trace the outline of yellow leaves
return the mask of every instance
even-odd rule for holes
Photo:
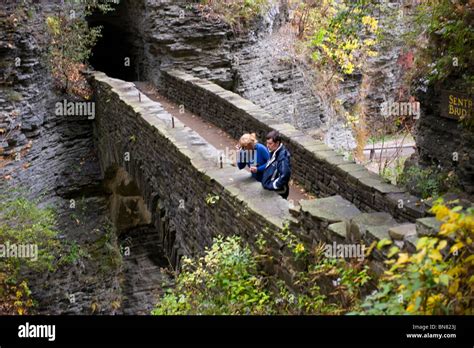
[[[423,248],[427,245],[428,241],[428,237],[423,237],[421,238],[417,241],[416,250],[419,250]]]
[[[438,249],[432,249],[429,254],[429,258],[434,261],[442,261],[443,258],[441,254]]]
[[[394,246],[392,247],[391,247],[387,255],[388,258],[390,258],[400,251],[400,249],[398,247]]]
[[[376,47],[378,40],[376,36],[378,29],[378,21],[373,17],[363,14],[364,9],[357,6],[349,7],[344,4],[331,1],[326,5],[321,5],[311,10],[305,25],[307,29],[305,31],[309,46],[317,47],[318,54],[311,54],[312,59],[318,63],[329,64],[334,71],[339,71],[343,74],[353,74],[356,69],[361,68],[366,61],[367,56],[374,57],[379,54],[374,50],[369,49]],[[347,15],[341,16],[337,16],[346,10],[351,8]],[[364,30],[364,38],[361,38],[361,25]]]
[[[453,210],[449,211],[449,215],[448,222],[453,223],[457,222],[459,220],[460,216],[460,214],[452,211]]]
[[[415,313],[416,311],[416,303],[413,301],[411,301],[407,307],[406,310],[409,313]]]
[[[365,46],[374,46],[376,43],[377,42],[373,39],[369,38],[367,40],[366,38],[363,42]]]
[[[408,262],[409,261],[409,257],[408,253],[401,253],[400,252],[399,257],[396,263],[398,265],[404,264]]]
[[[453,254],[457,254],[460,249],[461,249],[466,245],[461,241],[460,241],[456,243],[450,248],[450,253]]]
[[[434,212],[437,220],[443,221],[442,220],[449,215],[449,209],[444,205],[436,205],[432,208],[432,212]]]
[[[445,248],[447,244],[447,241],[445,240],[441,240],[438,244],[437,248],[435,249],[440,250],[441,250]]]
[[[295,246],[294,251],[296,254],[300,254],[304,252],[305,250],[305,248],[303,244],[301,243],[299,243]]]
[[[458,266],[456,266],[454,267],[449,270],[448,270],[447,274],[453,277],[458,277],[462,272],[462,268]]]
[[[464,259],[463,263],[467,263],[465,264],[472,263],[470,264],[474,265],[474,255],[471,255],[469,256],[465,259]]]
[[[460,279],[455,279],[451,284],[448,289],[449,294],[453,295],[456,294],[459,288]]]
[[[442,295],[444,294],[436,294],[428,297],[426,304],[427,309],[426,307],[427,313],[425,314],[433,314],[433,310],[441,304],[445,299],[446,298]]]
[[[461,228],[464,228],[470,232],[470,233],[474,233],[474,217],[470,216],[465,216],[463,219],[462,217],[458,223]]]
[[[377,249],[381,249],[385,246],[393,244],[392,243],[392,241],[388,239],[381,239],[377,244]]]
[[[357,115],[351,115],[350,113],[346,111],[344,114],[345,117],[348,122],[352,124],[357,124],[359,121],[359,116]]]
[[[427,250],[428,249],[424,248],[423,249],[413,256],[413,260],[418,263],[421,263],[425,256],[426,256]]]
[[[439,277],[439,283],[441,283],[443,285],[448,286],[449,284],[449,279],[450,279],[449,275],[445,274],[441,274]]]
[[[111,303],[111,307],[115,310],[119,309],[121,306],[121,302],[118,300],[116,300]]]
[[[441,231],[451,236],[449,238],[426,236],[419,239],[416,246],[417,251],[413,254],[403,253],[398,253],[398,260],[392,259],[390,270],[384,273],[383,281],[392,285],[392,296],[402,295],[406,300],[405,312],[411,314],[438,314],[442,313],[459,314],[465,314],[472,313],[472,306],[471,301],[474,288],[474,277],[473,273],[474,257],[470,252],[472,244],[472,235],[465,227],[470,226],[473,210],[464,210],[457,208],[452,209],[438,204],[434,206],[434,211],[443,222]],[[453,260],[452,254],[459,250],[463,251]]]
[[[59,35],[60,33],[60,19],[56,17],[47,17],[46,21],[48,26],[53,34],[55,35]]]
[[[364,16],[362,19],[362,23],[369,28],[369,30],[373,33],[375,33],[377,31],[378,27],[378,20],[370,16]]]
[[[342,48],[343,50],[348,51],[352,51],[358,48],[359,47],[359,43],[358,39],[355,38],[351,40],[346,40],[343,45]]]
[[[369,256],[372,252],[372,251],[375,247],[377,245],[377,241],[375,239],[370,245],[369,247],[365,249],[365,257],[369,257]]]
[[[343,69],[344,73],[348,74],[352,74],[354,70],[354,64],[350,62],[346,63]]]

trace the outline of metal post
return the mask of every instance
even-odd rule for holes
[[[175,128],[174,116],[172,116],[172,128]]]

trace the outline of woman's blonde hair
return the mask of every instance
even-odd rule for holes
[[[247,148],[250,144],[252,147],[253,148],[257,142],[256,134],[254,133],[247,133],[243,135],[242,135],[239,141],[239,143],[240,147],[245,148]]]

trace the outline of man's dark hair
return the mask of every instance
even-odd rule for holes
[[[272,139],[273,142],[277,143],[279,142],[280,144],[282,140],[279,131],[275,130],[272,130],[266,135],[266,139]]]

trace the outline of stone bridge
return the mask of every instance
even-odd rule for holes
[[[260,234],[265,238],[274,258],[269,270],[290,284],[296,265],[290,248],[277,236],[286,226],[308,246],[320,241],[328,243],[362,243],[366,245],[383,238],[391,238],[405,250],[412,251],[418,235],[430,232],[434,224],[433,218],[427,217],[424,207],[418,203],[419,199],[409,195],[400,188],[384,183],[382,179],[356,163],[348,161],[322,143],[298,131],[289,124],[276,124],[268,113],[247,100],[208,81],[199,79],[179,71],[162,71],[159,87],[161,93],[237,138],[246,131],[256,132],[261,140],[270,129],[277,129],[283,134],[285,143],[292,154],[293,178],[319,198],[303,202],[296,208],[290,209],[288,202],[273,192],[266,191],[246,173],[226,163],[218,164],[219,151],[203,139],[200,135],[166,112],[160,103],[151,100],[139,91],[133,83],[111,78],[100,72],[94,72],[91,77],[95,92],[96,110],[94,133],[105,183],[111,194],[111,213],[116,225],[120,228],[152,223],[158,232],[166,253],[173,264],[178,265],[180,256],[200,254],[216,235],[239,235],[252,246]],[[374,270],[380,270],[383,254],[374,254],[373,259]]]

